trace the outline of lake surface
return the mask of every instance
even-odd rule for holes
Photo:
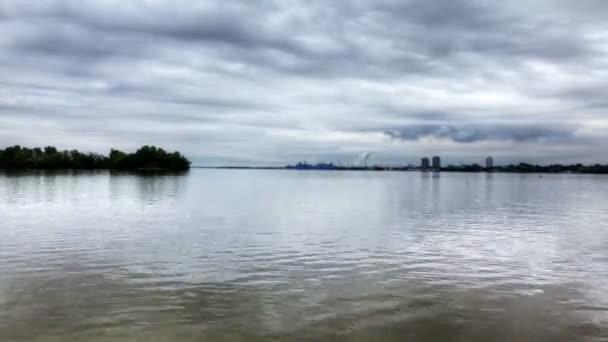
[[[187,174],[142,176],[104,172],[28,173],[0,173],[0,341],[471,341],[608,341],[608,177],[587,175],[549,175],[368,172],[193,170]]]

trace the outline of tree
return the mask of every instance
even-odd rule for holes
[[[153,146],[144,146],[131,155],[115,149],[111,150],[109,156],[105,156],[93,153],[82,153],[76,150],[66,151],[59,151],[54,147],[48,146],[43,149],[39,148],[29,149],[17,145],[0,150],[0,168],[11,168],[15,169],[22,168],[45,169],[111,169],[132,170],[149,169],[172,170],[189,170],[190,162],[178,152],[168,153],[164,149]]]

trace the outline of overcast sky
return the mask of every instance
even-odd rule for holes
[[[440,154],[446,162],[481,162],[489,153],[499,162],[608,162],[608,1],[596,0],[511,1],[453,0],[301,0],[203,0],[99,0],[0,1],[0,146],[19,144],[29,146],[46,145],[105,153],[112,147],[131,150],[145,143],[183,151],[196,165],[279,165],[300,160],[352,163],[364,152],[371,152],[371,163],[418,163],[420,156]]]

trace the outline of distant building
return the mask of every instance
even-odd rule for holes
[[[435,171],[439,171],[441,168],[441,160],[439,156],[434,156],[432,159],[432,167]]]
[[[488,169],[492,169],[494,166],[494,161],[492,157],[490,156],[489,155],[486,159],[486,168]]]
[[[421,169],[424,170],[428,170],[430,167],[430,163],[429,158],[425,157],[421,159]]]

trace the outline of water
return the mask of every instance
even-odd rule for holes
[[[451,341],[608,341],[608,177],[584,175],[440,174],[404,173],[192,170],[189,174],[142,176],[102,172],[82,173],[0,173],[0,341]]]

